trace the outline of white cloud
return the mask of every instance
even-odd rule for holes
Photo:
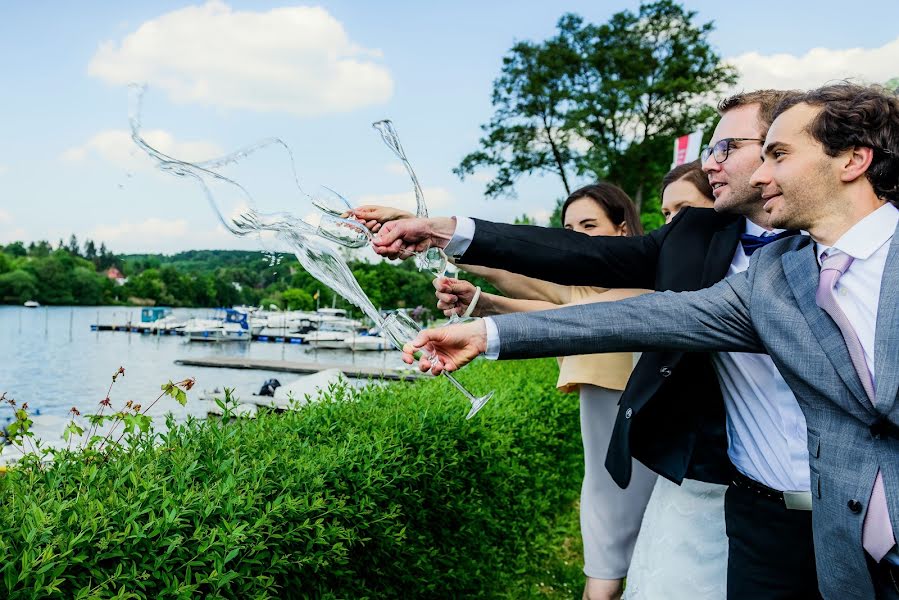
[[[89,233],[88,237],[106,242],[107,246],[124,241],[132,241],[138,238],[148,239],[171,238],[179,238],[188,235],[189,231],[187,220],[181,219],[176,219],[168,221],[154,217],[140,222],[123,221],[114,225],[98,225]]]
[[[121,168],[129,171],[154,169],[156,163],[134,144],[129,130],[108,130],[97,133],[83,144],[66,150],[62,155],[62,159],[69,162],[80,162],[93,155],[98,156]],[[186,161],[201,161],[220,156],[223,152],[218,146],[210,142],[200,141],[181,142],[176,140],[172,134],[163,130],[149,130],[140,132],[147,143],[162,152]]]
[[[182,250],[186,248],[221,248],[234,246],[235,238],[220,226],[210,229],[201,229],[191,226],[186,219],[178,218],[167,220],[156,217],[152,217],[141,221],[132,221],[126,220],[113,224],[99,224],[86,233],[86,238],[105,243],[107,247],[112,248],[117,252],[170,252]]]
[[[407,172],[404,166],[401,162],[392,162],[385,165],[385,171],[391,174],[400,175],[407,175]]]
[[[0,209],[0,224],[7,224],[12,222],[12,217],[10,213],[4,209]]]
[[[166,219],[155,217],[151,217],[141,221],[124,220],[113,224],[101,224],[82,234],[78,232],[78,238],[93,239],[98,243],[103,242],[116,252],[125,253],[139,252],[170,253],[191,249],[211,249],[234,248],[260,251],[276,243],[274,234],[270,232],[263,232],[258,236],[238,237],[230,233],[219,222],[210,228],[209,222],[204,220],[201,226],[196,226],[193,222],[183,218]]]
[[[860,82],[883,83],[899,74],[899,38],[876,48],[854,48],[840,49],[814,48],[802,55],[782,54],[763,55],[756,52],[747,53],[726,60],[740,71],[740,77],[737,89],[752,90],[765,88],[786,89],[810,89],[836,80],[853,79]]]
[[[389,206],[405,210],[414,213],[416,209],[416,199],[412,190],[408,192],[389,194],[370,194],[360,196],[354,199],[354,205],[360,205],[369,204]],[[429,215],[435,215],[446,214],[456,203],[451,193],[443,187],[422,188]]]
[[[322,8],[301,6],[277,8],[264,12],[236,11],[219,1],[213,0],[201,6],[192,6],[170,12],[142,24],[119,42],[107,41],[101,44],[88,67],[89,74],[116,85],[139,81],[165,90],[175,102],[264,111],[281,111],[301,116],[311,116],[349,111],[357,108],[386,102],[392,96],[393,84],[389,71],[378,61],[381,51],[362,48],[350,40],[342,24]]]
[[[19,227],[13,229],[0,231],[0,243],[4,242],[21,241],[27,241],[31,237],[24,228]]]
[[[4,175],[5,174],[9,171],[9,167],[5,165],[1,164],[0,165],[0,176]]]

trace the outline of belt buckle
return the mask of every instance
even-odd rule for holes
[[[812,511],[812,497],[810,492],[792,492],[784,491],[783,496],[785,507],[789,510],[799,510]]]

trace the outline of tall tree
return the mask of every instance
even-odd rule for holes
[[[93,261],[97,258],[97,250],[95,244],[92,240],[88,239],[84,245],[84,251],[83,256],[87,259]]]
[[[491,100],[496,112],[488,124],[480,126],[486,134],[480,141],[481,149],[464,157],[454,173],[463,178],[481,167],[497,168],[496,176],[487,184],[486,195],[490,197],[514,194],[513,184],[520,175],[550,173],[558,176],[567,196],[571,190],[568,173],[576,168],[575,161],[577,155],[573,148],[572,132],[564,126],[569,98],[564,76],[572,67],[576,58],[566,46],[557,40],[550,40],[542,44],[523,42],[517,43],[503,60],[501,75],[495,81]]]
[[[76,235],[72,234],[69,241],[67,248],[70,253],[74,256],[80,256],[80,246],[77,239]]]
[[[694,23],[696,14],[671,0],[644,2],[636,13],[628,10],[614,14],[605,25],[586,24],[578,15],[568,14],[559,19],[557,35],[541,44],[518,43],[504,60],[503,74],[494,84],[495,117],[485,126],[480,150],[466,156],[454,172],[462,176],[482,167],[498,168],[497,176],[486,186],[488,197],[507,192],[518,177],[540,171],[532,166],[554,164],[560,174],[573,171],[582,176],[618,183],[641,207],[647,195],[655,195],[656,186],[668,168],[674,137],[711,124],[715,116],[711,101],[737,79],[734,70],[722,63],[707,39],[714,25]],[[540,114],[552,116],[540,129]],[[567,177],[564,186],[566,194],[571,193]],[[551,155],[562,157],[554,163],[548,160]]]

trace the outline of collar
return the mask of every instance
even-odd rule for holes
[[[869,258],[880,248],[891,240],[899,222],[899,209],[888,202],[865,217],[855,224],[836,241],[832,247],[816,243],[816,256],[820,265],[822,254],[831,248],[844,253],[858,260],[865,260]]]
[[[768,230],[748,219],[744,219],[745,224],[744,229],[744,233],[756,236],[761,237],[765,234],[774,235],[786,231],[783,229],[774,229]]]

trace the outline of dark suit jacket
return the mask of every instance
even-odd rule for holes
[[[561,229],[499,224],[477,220],[474,240],[458,261],[462,263],[495,267],[562,284],[680,291],[701,290],[725,277],[744,225],[744,219],[706,209],[683,209],[670,224],[643,237],[592,237]],[[715,483],[729,484],[733,466],[728,461],[723,399],[709,353],[675,352],[644,352],[623,393],[606,460],[606,468],[622,488],[630,481],[632,456],[663,476],[679,484],[685,477]]]

